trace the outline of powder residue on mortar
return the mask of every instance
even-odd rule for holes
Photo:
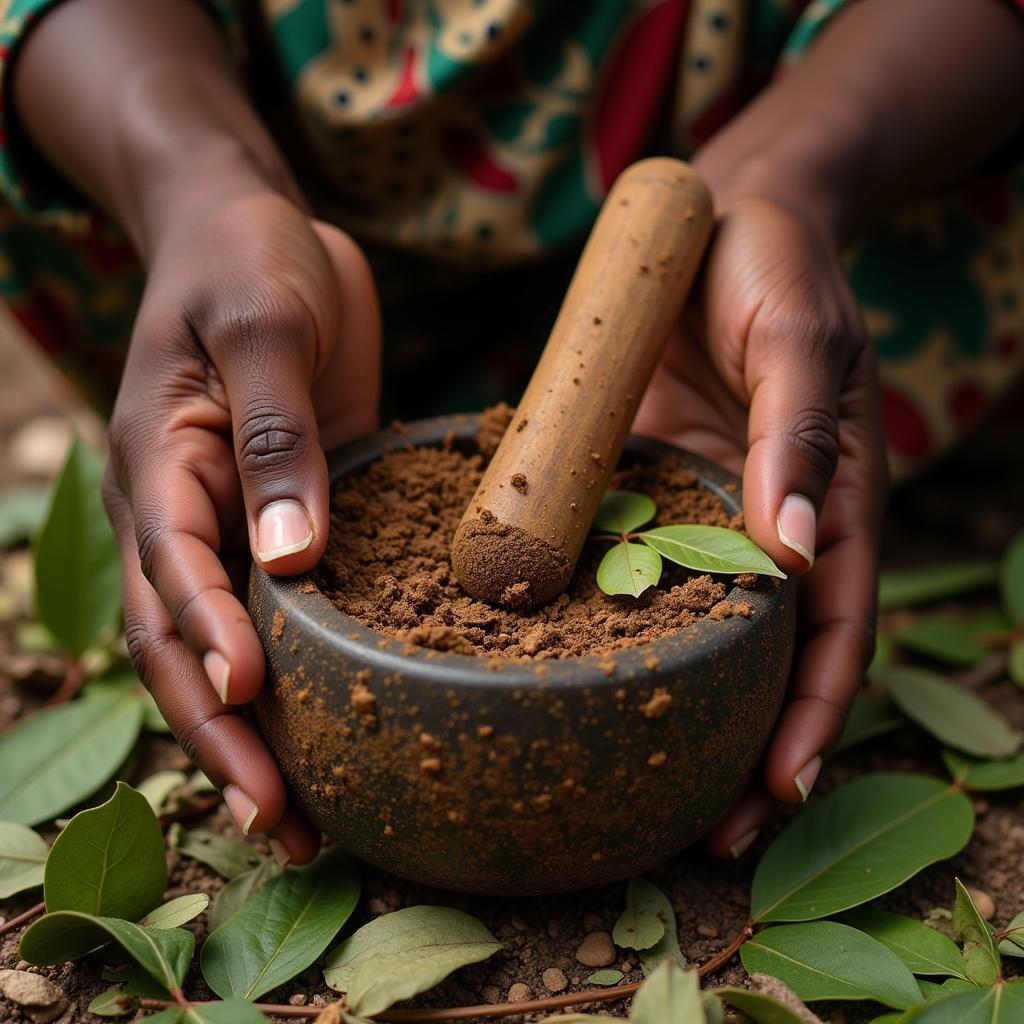
[[[606,596],[596,585],[596,569],[608,543],[588,542],[567,591],[547,605],[527,613],[494,607],[471,598],[460,589],[451,571],[450,552],[453,534],[479,483],[484,464],[515,414],[505,405],[485,416],[478,441],[483,453],[465,454],[449,442],[440,448],[391,450],[359,475],[345,480],[332,495],[331,530],[326,555],[316,573],[317,583],[342,611],[381,633],[432,650],[490,657],[547,659],[602,654],[642,644],[686,628],[705,616],[717,619],[750,612],[725,601],[726,585],[708,575],[696,576],[666,561],[661,583],[638,599]],[[659,506],[655,525],[690,522],[742,529],[742,517],[730,517],[717,495],[703,488],[681,458],[671,454],[655,464],[630,467],[616,474],[613,486],[647,493]]]

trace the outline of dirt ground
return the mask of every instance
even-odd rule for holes
[[[625,883],[557,898],[496,900],[431,891],[367,868],[357,924],[379,913],[418,903],[451,903],[481,918],[505,944],[505,950],[486,963],[465,969],[419,1002],[419,1006],[495,1003],[584,988],[592,968],[576,957],[587,934],[609,933],[624,901]],[[1019,396],[968,449],[936,466],[926,477],[903,489],[893,500],[883,551],[889,564],[904,564],[934,557],[995,556],[1024,518],[1024,423]],[[92,415],[74,405],[69,391],[35,358],[28,358],[9,325],[0,334],[0,490],[22,483],[46,481],[59,466],[71,421],[90,438],[101,437],[102,427]],[[979,823],[970,846],[954,860],[931,867],[879,905],[917,916],[952,902],[954,875],[992,897],[995,924],[1002,925],[1024,908],[1024,813],[1018,791],[975,800]],[[726,946],[746,921],[750,878],[757,859],[782,823],[775,823],[739,862],[719,862],[698,848],[685,852],[649,876],[667,892],[677,912],[681,947],[692,964],[705,962]],[[45,672],[31,674],[13,650],[13,632],[19,617],[16,597],[29,570],[26,552],[0,553],[0,579],[5,602],[0,610],[0,731],[41,703],[53,686]],[[909,730],[845,752],[828,763],[812,798],[818,799],[846,780],[872,770],[908,770],[944,774],[935,745]],[[51,969],[36,969],[62,988],[71,1003],[59,1024],[97,1020],[84,1010],[92,997],[108,986],[88,962]],[[223,882],[204,866],[172,853],[169,898],[193,891],[217,892]],[[265,1000],[317,1006],[332,999],[316,966]],[[134,769],[134,781],[162,767],[184,767],[184,757],[170,740],[151,738]],[[1005,680],[980,680],[979,691],[1024,728],[1024,696]],[[848,1004],[814,1007],[831,1024],[855,1024],[871,1018],[870,1008]],[[19,968],[16,933],[0,938],[0,968]],[[37,891],[0,903],[0,922],[21,912],[38,899]],[[224,807],[193,824],[237,834]],[[744,973],[736,959],[707,983],[743,983]],[[633,957],[618,953],[614,962],[630,981],[642,978]],[[196,968],[186,988],[193,999],[210,997]],[[590,1011],[622,1018],[625,1006],[612,1003]],[[15,1009],[0,998],[0,1021],[19,1020]],[[205,928],[202,917],[190,926],[202,941]]]

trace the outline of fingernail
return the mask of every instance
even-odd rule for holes
[[[815,556],[816,514],[814,507],[810,500],[801,494],[790,494],[783,501],[777,517],[777,530],[780,541],[807,561],[809,567],[813,565]]]
[[[223,703],[228,704],[228,686],[230,674],[230,666],[226,659],[217,650],[210,650],[203,656],[203,665],[213,687]]]
[[[259,518],[257,532],[257,552],[261,561],[268,562],[306,549],[312,541],[313,533],[305,509],[296,501],[288,499],[273,502],[263,509]]]
[[[272,854],[277,863],[283,868],[287,867],[291,860],[291,855],[287,848],[277,839],[271,837],[269,840],[269,846]]]
[[[756,839],[760,830],[755,828],[744,835],[729,847],[731,855],[735,859],[739,859],[750,847]]]
[[[801,796],[802,801],[806,802],[820,771],[822,764],[822,759],[820,755],[815,755],[797,774],[794,779],[794,783]]]
[[[227,786],[223,791],[223,796],[232,815],[241,829],[243,835],[247,836],[252,825],[259,811],[258,807],[252,799],[237,786],[233,784]]]

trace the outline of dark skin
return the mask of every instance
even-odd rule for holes
[[[301,864],[315,856],[320,837],[288,803],[279,771],[256,732],[237,712],[263,685],[263,652],[231,579],[238,556],[250,555],[275,575],[300,573],[315,565],[326,543],[328,486],[323,450],[375,427],[380,329],[372,277],[358,248],[343,232],[312,218],[279,150],[247,100],[213,24],[193,0],[69,0],[48,14],[24,44],[14,75],[16,111],[43,155],[126,229],[149,271],[113,419],[106,499],[123,554],[127,638],[134,662],[183,747],[224,792],[230,809],[247,831],[270,832],[277,857]],[[719,222],[697,297],[672,339],[638,416],[638,429],[669,438],[743,472],[746,523],[752,536],[784,569],[801,577],[801,640],[789,700],[765,757],[763,777],[708,838],[713,851],[740,855],[777,801],[799,802],[813,786],[823,752],[835,741],[872,649],[878,537],[887,482],[876,372],[863,321],[840,267],[839,246],[868,219],[952,180],[1009,141],[1024,123],[1024,30],[1002,0],[862,0],[830,25],[804,62],[773,83],[694,158],[715,194]]]

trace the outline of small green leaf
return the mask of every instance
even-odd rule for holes
[[[36,832],[21,824],[13,822],[0,822],[0,899],[5,899],[20,892],[43,884],[44,867],[49,851],[47,844]]]
[[[136,1011],[138,1004],[137,999],[124,993],[119,985],[106,990],[91,1001],[88,1007],[89,1012],[98,1016],[107,1017],[119,1017]]]
[[[946,617],[930,617],[916,620],[896,634],[896,642],[903,648],[928,657],[958,666],[971,666],[983,660],[989,652],[979,641],[976,630],[972,624],[963,620]]]
[[[220,1002],[210,1002],[192,1003],[181,1015],[181,1024],[266,1024],[267,1018],[250,1003],[240,999],[233,998]],[[154,1018],[146,1018],[147,1022]]]
[[[900,1018],[900,1024],[1019,1024],[1024,1018],[1024,981],[1016,980],[986,988],[976,988],[927,1003]]]
[[[985,758],[1008,758],[1017,753],[1024,738],[1003,716],[975,694],[935,673],[920,668],[900,667],[891,669],[886,675],[884,683],[893,700],[908,717],[940,741],[963,752]]]
[[[996,584],[999,569],[994,562],[975,561],[942,565],[930,565],[916,568],[883,572],[880,577],[879,600],[879,611],[885,611],[906,608],[939,600]]]
[[[126,678],[88,683],[79,699],[36,714],[0,737],[0,818],[31,825],[47,821],[94,793],[121,766],[139,735],[142,717],[141,688],[136,680]]]
[[[637,879],[631,879],[627,887],[626,906],[613,928],[612,937],[615,945],[621,948],[631,948],[635,950],[647,950],[655,945],[665,936],[666,925],[653,908],[639,904],[637,897],[638,893],[644,894],[643,888],[636,885]]]
[[[215,898],[207,916],[208,929],[211,933],[219,928],[234,916],[248,900],[254,897],[269,880],[280,874],[282,869],[273,858],[265,857],[258,866],[228,881]]]
[[[846,910],[886,893],[932,863],[955,855],[969,842],[974,822],[972,803],[961,790],[935,779],[919,775],[878,773],[851,781],[793,820],[767,850],[756,869],[751,891],[751,917],[760,922],[813,920]]]
[[[76,911],[96,916],[137,920],[160,903],[167,883],[163,834],[152,810],[145,798],[120,781],[107,803],[77,814],[55,840],[46,865],[44,895],[48,911]]]
[[[195,939],[191,933],[182,929],[163,929],[145,928],[127,921],[69,911],[46,914],[30,925],[21,938],[18,955],[31,964],[45,966],[72,961],[112,941],[119,946],[168,992],[180,987],[193,955]]]
[[[1008,652],[1008,671],[1011,678],[1018,686],[1024,688],[1024,640],[1018,640],[1010,645]]]
[[[740,952],[744,968],[750,973],[766,973],[781,980],[800,998],[807,1002],[828,999],[871,999],[896,1009],[905,1009],[921,1001],[921,994],[913,975],[897,956],[879,942],[849,926],[829,921],[821,921],[770,928],[757,934],[742,946]]]
[[[359,878],[355,861],[341,850],[330,850],[308,867],[283,873],[270,881],[230,919],[207,939],[201,954],[202,971],[211,989],[222,997],[233,996],[255,999],[304,970],[322,953],[348,919],[358,902]],[[363,1011],[350,1003],[355,1012]]]
[[[204,830],[186,830],[178,823],[174,823],[168,831],[168,842],[171,848],[184,855],[200,861],[228,880],[232,879],[261,865],[266,859],[264,855],[242,842]]]
[[[682,524],[655,528],[640,535],[640,540],[670,560],[694,571],[723,574],[756,573],[786,579],[785,575],[761,549],[745,536],[729,528],[692,524]]]
[[[36,533],[44,518],[49,505],[49,494],[46,488],[21,487],[5,491],[0,497],[0,548],[7,548],[29,540]]]
[[[184,894],[165,903],[146,914],[138,923],[142,926],[165,929],[178,927],[192,920],[208,908],[210,897],[204,893]]]
[[[592,526],[592,530],[620,534],[629,533],[653,519],[657,511],[657,507],[654,501],[644,494],[624,490],[608,491],[603,498],[597,512]]]
[[[609,987],[617,985],[623,980],[624,976],[621,971],[613,969],[602,969],[593,973],[586,979],[587,983],[593,985],[601,987]]]
[[[650,975],[662,960],[668,958],[681,967],[686,967],[685,959],[679,947],[676,915],[671,903],[662,890],[648,880],[641,878],[634,878],[629,885],[629,897],[640,910],[654,913],[664,926],[664,934],[658,942],[648,949],[638,951],[644,975]]]
[[[926,1002],[934,1001],[959,991],[975,991],[978,987],[958,977],[950,977],[941,983],[933,982],[926,979],[918,979],[918,983]]]
[[[397,1002],[428,990],[458,968],[487,959],[503,947],[478,920],[451,907],[415,906],[381,916],[365,925],[338,946],[329,956],[324,972],[325,981],[333,989],[346,993],[346,1000],[353,1013],[368,1017],[381,1013]]]
[[[995,791],[1016,788],[1024,785],[1024,752],[1013,758],[998,760],[977,760],[947,749],[943,751],[943,760],[952,777],[971,790],[982,791]]]
[[[714,990],[715,995],[729,1005],[739,1010],[754,1024],[802,1024],[805,1019],[797,1015],[794,1010],[764,993],[735,987],[725,986]]]
[[[657,584],[660,579],[662,568],[660,556],[654,551],[639,544],[620,542],[611,547],[602,559],[597,571],[597,582],[602,591],[610,596],[627,595],[638,597],[648,588]]]
[[[999,583],[1003,607],[1013,625],[1024,625],[1024,528],[1014,538],[1004,554],[999,567]]]
[[[685,971],[670,960],[664,960],[653,972],[640,988],[634,998],[630,1015],[630,1024],[699,1024],[705,1020],[704,1006],[701,997],[698,971]]]
[[[185,785],[187,779],[184,773],[174,770],[164,770],[153,773],[135,787],[136,791],[143,795],[155,813],[159,814],[171,793]]]
[[[856,745],[869,739],[875,738],[900,728],[906,724],[906,720],[888,695],[860,695],[853,703],[843,732],[835,748],[836,753]]]
[[[120,566],[117,544],[103,506],[100,489],[104,463],[100,455],[76,439],[56,485],[48,513],[37,539],[35,557],[37,603],[40,619],[72,654],[79,656],[113,626],[121,607]]]
[[[983,986],[993,984],[1000,973],[1000,960],[990,928],[975,906],[963,884],[956,878],[956,896],[953,915],[954,937],[963,944],[963,975],[972,983]]]
[[[1024,911],[1014,917],[1006,927],[1007,937],[1001,941],[998,948],[1001,954],[1024,959]]]
[[[871,908],[863,907],[848,912],[843,916],[847,922],[886,946],[916,975],[944,975],[963,978],[960,950],[952,941],[940,932],[915,919]]]
[[[866,678],[873,682],[877,682],[889,667],[892,661],[894,644],[891,636],[887,633],[879,632],[876,637],[875,649],[870,663],[865,671]]]

